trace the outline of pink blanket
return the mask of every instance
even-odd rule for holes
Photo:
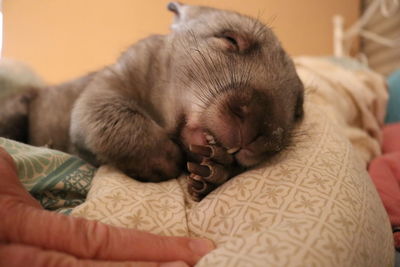
[[[395,244],[397,250],[400,250],[400,123],[390,124],[384,127],[383,132],[382,155],[372,160],[369,166],[369,172],[376,186],[390,219],[393,228]]]

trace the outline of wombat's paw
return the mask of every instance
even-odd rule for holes
[[[175,143],[170,140],[167,140],[159,145],[159,149],[153,152],[149,159],[147,163],[150,168],[150,173],[148,176],[148,181],[153,182],[165,181],[166,180],[178,177],[180,175],[184,168],[182,151],[180,149]]]
[[[228,153],[228,151],[222,147],[215,145],[208,145],[204,146],[198,145],[190,145],[189,149],[191,153],[198,155],[201,161],[196,163],[192,162],[187,162],[187,168],[190,173],[188,180],[188,191],[194,200],[199,201],[203,198],[210,192],[233,176],[235,172],[234,159],[232,155]]]
[[[179,147],[175,143],[168,139],[163,140],[165,141],[159,142],[151,149],[149,147],[145,154],[138,156],[137,154],[129,160],[120,160],[115,165],[123,171],[129,176],[144,182],[159,182],[178,177],[184,169],[184,164],[182,152]]]

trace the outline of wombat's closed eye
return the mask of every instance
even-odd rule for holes
[[[222,49],[227,51],[230,52],[241,53],[245,53],[255,45],[254,41],[250,37],[245,34],[232,31],[223,31],[222,33],[218,34],[215,36],[217,45]]]

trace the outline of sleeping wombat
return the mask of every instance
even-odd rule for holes
[[[257,164],[285,148],[290,139],[292,130],[303,114],[303,86],[290,59],[271,30],[257,20],[232,12],[170,2],[168,9],[176,14],[171,34],[152,36],[133,45],[112,65],[74,81],[57,86],[30,90],[7,100],[8,106],[13,102],[26,106],[17,117],[27,116],[28,143],[39,146],[48,145],[54,148],[73,153],[94,164],[111,164],[137,180],[153,182],[161,181],[177,177],[186,167],[189,172],[189,191],[195,199],[200,199],[217,186],[241,171]],[[0,114],[0,136],[15,137],[11,130],[10,110],[1,109]]]

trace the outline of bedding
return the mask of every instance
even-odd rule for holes
[[[296,63],[300,75],[307,89],[304,121],[296,131],[293,145],[271,161],[267,162],[232,179],[218,188],[200,202],[193,202],[186,193],[186,176],[161,183],[142,183],[132,179],[110,166],[102,166],[95,172],[94,168],[71,156],[44,148],[35,148],[0,138],[0,145],[5,147],[16,160],[22,181],[30,191],[40,198],[42,203],[53,209],[79,217],[97,220],[112,225],[137,229],[163,235],[205,237],[214,241],[218,248],[200,260],[197,266],[388,266],[393,264],[394,256],[393,241],[389,219],[376,190],[366,170],[366,166],[370,159],[380,154],[381,135],[379,129],[382,124],[387,96],[382,78],[367,70],[357,69],[349,70],[327,59],[307,58],[297,58]],[[70,182],[64,182],[64,177],[70,177]],[[64,172],[71,176],[58,175]],[[82,185],[74,181],[84,181]],[[68,194],[74,188],[74,194]]]
[[[400,138],[400,123],[395,123],[387,125],[383,129],[383,140],[382,147],[383,155],[373,159],[368,168],[371,177],[380,195],[390,219],[394,233],[395,246],[398,251],[400,250]]]
[[[95,168],[78,158],[62,152],[41,147],[34,147],[0,137],[0,146],[4,148],[7,152],[11,154],[17,166],[18,174],[20,180],[24,186],[40,203],[44,208],[66,214],[69,214],[75,206],[84,202],[90,186],[95,170]]]
[[[305,85],[307,94],[310,102],[318,104],[335,124],[337,126],[336,130],[349,139],[356,153],[366,166],[370,160],[381,154],[380,145],[382,141],[381,127],[383,126],[385,117],[388,98],[385,79],[380,75],[367,69],[362,65],[350,60],[330,58],[326,59],[315,57],[299,57],[295,61],[299,75]]]
[[[400,69],[398,69],[388,76],[388,87],[390,96],[387,109],[387,114],[385,120],[386,123],[391,123],[400,122]]]
[[[207,255],[199,262],[198,266],[376,266],[383,264],[388,265],[393,261],[393,244],[389,222],[378,195],[365,169],[364,164],[356,159],[350,143],[342,135],[338,134],[321,109],[312,105],[307,105],[305,122],[300,130],[308,133],[298,137],[296,148],[288,150],[280,158],[238,176],[221,186],[199,203],[192,202],[186,192],[186,181],[184,177],[159,184],[144,184],[131,179],[113,168],[106,166],[101,167],[96,174],[86,201],[74,209],[71,214],[101,221],[108,224],[139,229],[166,235],[203,236],[217,243],[217,249]]]

